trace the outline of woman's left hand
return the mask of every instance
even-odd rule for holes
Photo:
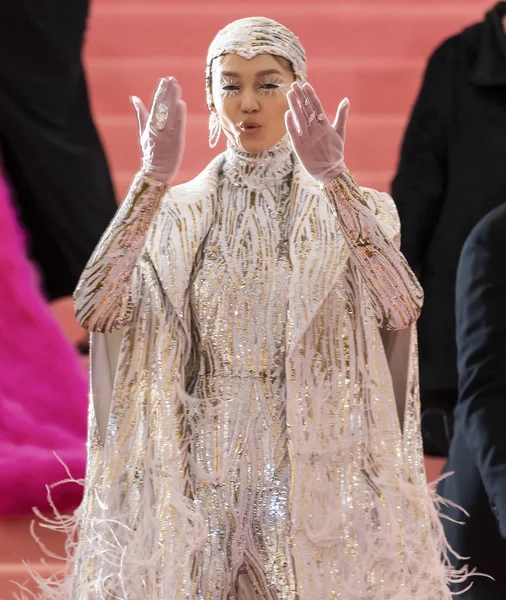
[[[344,146],[349,103],[347,98],[343,99],[339,105],[334,123],[330,124],[328,120],[318,97],[310,84],[294,82],[287,96],[290,108],[285,115],[286,127],[291,139],[293,147],[302,165],[311,177],[324,185],[337,177],[345,170],[344,155]]]

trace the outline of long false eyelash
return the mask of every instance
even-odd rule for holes
[[[259,83],[259,87],[262,93],[266,95],[274,95],[280,92],[286,95],[290,88],[290,84],[282,79],[274,78],[270,79],[265,79]],[[233,80],[226,77],[222,76],[219,82],[221,93],[226,96],[233,96],[239,94],[240,87],[238,83]],[[265,87],[267,86],[273,86],[271,87]]]
[[[239,85],[233,80],[223,76],[221,76],[219,82],[219,87],[222,94],[226,96],[232,96],[237,94],[239,90]]]
[[[270,85],[275,87],[267,87],[263,88],[263,93],[268,95],[272,95],[276,94],[280,92],[284,93],[286,95],[290,89],[290,84],[282,79],[275,78],[271,79],[267,79],[261,82],[260,87],[264,85]]]

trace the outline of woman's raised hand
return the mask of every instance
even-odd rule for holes
[[[286,126],[292,142],[293,147],[302,165],[311,177],[324,185],[338,176],[345,170],[344,155],[344,148],[349,102],[346,97],[339,105],[335,121],[330,125],[319,99],[311,85],[307,83],[301,85],[295,81],[287,95],[290,108],[287,112],[285,118]]]
[[[136,111],[139,128],[139,138],[142,151],[142,169],[147,176],[163,183],[170,183],[179,170],[184,148],[186,120],[186,104],[181,98],[181,88],[173,77],[161,79],[156,92],[149,113],[141,100],[134,96],[130,99]]]

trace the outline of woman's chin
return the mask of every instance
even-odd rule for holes
[[[274,141],[271,139],[267,139],[259,133],[257,134],[249,134],[241,135],[239,139],[239,145],[241,149],[248,153],[257,154],[269,149],[276,144],[278,140]]]
[[[248,153],[255,154],[259,153],[267,149],[269,147],[261,140],[252,140],[251,137],[249,139],[245,139],[246,136],[241,136],[239,140],[239,145],[241,149]]]

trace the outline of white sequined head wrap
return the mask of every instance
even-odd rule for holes
[[[214,107],[212,92],[212,74],[213,62],[216,58],[228,54],[234,54],[249,59],[261,54],[268,54],[283,57],[291,63],[296,79],[302,81],[307,79],[306,53],[297,36],[285,26],[271,19],[263,17],[250,17],[237,20],[227,25],[224,29],[220,30],[212,42],[208,50],[206,72],[206,85],[207,103],[210,110]]]

